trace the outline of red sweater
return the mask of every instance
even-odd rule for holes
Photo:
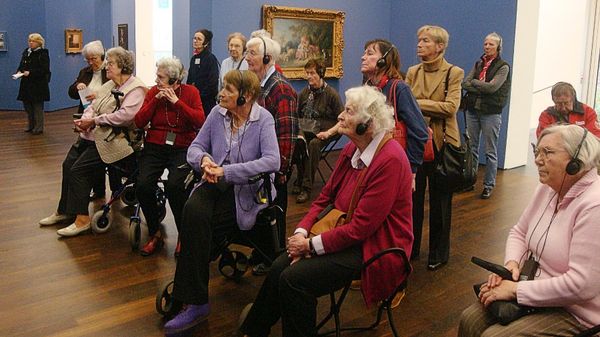
[[[175,143],[174,146],[180,148],[188,147],[195,138],[198,131],[204,122],[205,118],[199,93],[197,88],[191,85],[183,84],[175,91],[179,99],[174,105],[165,98],[159,100],[155,97],[159,91],[156,86],[152,87],[146,95],[144,101],[143,105],[135,116],[135,124],[137,128],[142,128],[151,123],[146,135],[146,142],[161,145],[165,144],[167,134],[170,130],[176,133]]]
[[[381,250],[393,247],[398,247],[404,249],[409,259],[413,241],[412,216],[412,193],[411,189],[412,177],[411,168],[405,153],[398,142],[389,141],[381,149],[371,163],[359,189],[359,200],[349,223],[322,234],[321,236],[325,252],[330,254],[362,243],[363,261],[366,261]],[[297,226],[309,231],[316,220],[317,215],[328,205],[334,201],[336,209],[347,211],[354,188],[344,187],[346,183],[356,184],[356,179],[351,178],[356,173],[351,164],[351,159],[356,147],[352,142],[343,148],[331,177],[305,216]],[[404,279],[402,258],[390,254],[370,266],[362,275],[363,286],[362,290],[365,301],[369,306],[387,297]]]

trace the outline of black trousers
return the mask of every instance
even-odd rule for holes
[[[218,185],[205,183],[195,190],[185,204],[182,215],[182,222],[180,230],[181,253],[177,261],[173,293],[174,298],[186,304],[204,304],[208,302],[209,264],[213,250],[219,247],[214,247],[214,242],[221,242],[225,236],[237,230],[235,200],[233,186],[223,189]]]
[[[286,232],[287,225],[286,224],[286,218],[288,202],[288,191],[287,182],[291,173],[287,175],[286,183],[280,183],[278,178],[279,174],[276,174],[276,177],[274,185],[276,190],[277,195],[274,200],[274,204],[280,207],[283,212],[277,213],[277,224],[279,235],[279,247],[282,248],[286,246],[286,241],[287,237]]]
[[[92,186],[97,185],[98,177],[104,177],[105,165],[100,158],[94,142],[80,138],[75,142],[71,147],[62,165],[62,172],[61,195],[57,211],[60,214],[76,215],[81,214],[88,215],[88,210],[89,196]]]
[[[259,337],[268,336],[273,325],[281,318],[284,337],[305,336],[316,336],[316,314],[317,298],[344,287],[347,283],[358,276],[363,262],[361,246],[355,246],[340,252],[300,260],[292,266],[286,253],[281,254],[275,261],[260,290],[254,304],[241,328],[242,332],[252,337]]]
[[[433,162],[429,163],[424,163],[418,170],[416,176],[416,189],[413,193],[413,227],[414,239],[411,256],[415,257],[419,256],[424,216],[424,211],[425,191],[428,184],[429,186],[429,253],[428,264],[444,263],[448,261],[449,257],[452,202],[453,193],[434,188],[427,182],[431,180],[434,168]]]
[[[160,225],[156,194],[158,180],[162,175],[165,169],[169,170],[168,179],[165,183],[165,192],[175,219],[176,226],[179,231],[181,224],[181,215],[188,196],[188,192],[185,188],[185,181],[190,169],[178,168],[180,166],[186,164],[186,160],[187,148],[175,148],[169,145],[159,145],[150,143],[146,143],[138,164],[139,173],[136,184],[136,194],[146,219],[150,235],[154,235],[159,229]]]
[[[43,109],[44,103],[43,101],[35,101],[37,102],[29,101],[23,101],[24,108],[28,116],[28,129],[34,132],[43,132],[44,128],[44,113]]]

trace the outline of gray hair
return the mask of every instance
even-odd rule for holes
[[[577,158],[582,162],[584,170],[589,170],[600,166],[600,144],[598,138],[589,131],[586,134],[585,139],[583,139],[585,131],[583,127],[572,124],[567,125],[557,125],[549,127],[543,130],[538,140],[538,144],[544,136],[556,133],[560,134],[563,141],[564,149],[568,152],[571,157],[574,157],[581,142],[581,145]]]
[[[100,40],[96,40],[88,43],[83,47],[82,51],[82,55],[86,58],[93,56],[98,56],[102,57],[104,54],[104,48],[102,43]]]
[[[264,55],[269,55],[271,60],[269,64],[274,64],[277,60],[281,52],[281,47],[279,43],[269,37],[259,35],[259,36],[251,38],[246,45],[247,48],[251,48],[257,46],[258,46],[258,52]],[[264,49],[266,45],[266,53]]]
[[[106,58],[110,57],[113,58],[117,65],[121,69],[121,73],[130,75],[133,74],[135,67],[135,58],[133,52],[125,49],[119,46],[120,47],[114,47],[109,49],[106,53]]]
[[[156,64],[157,68],[165,70],[169,78],[170,79],[174,79],[181,83],[186,73],[184,67],[182,63],[178,58],[174,57],[165,57],[158,60]]]
[[[250,38],[262,37],[265,38],[272,38],[272,37],[271,33],[264,29],[259,29],[261,30],[256,30],[252,32]]]
[[[500,55],[502,48],[502,38],[498,33],[494,32],[492,32],[486,36],[484,40],[486,39],[490,39],[496,42],[498,47],[497,48],[498,55],[499,53]]]
[[[395,121],[394,116],[394,108],[386,103],[386,96],[371,86],[363,85],[363,86],[351,88],[345,92],[346,100],[346,104],[352,106],[354,110],[356,110],[358,118],[361,122],[365,122],[371,119],[371,125],[374,134],[383,131],[390,131],[394,126]]]
[[[40,33],[32,33],[28,35],[28,40],[32,40],[38,43],[39,43],[41,48],[45,48],[45,40]]]

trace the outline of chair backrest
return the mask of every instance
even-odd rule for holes
[[[336,134],[338,135],[333,136],[332,140],[325,146],[321,149],[321,160],[326,158],[329,154],[329,153],[335,149],[340,140],[342,136],[341,134]]]

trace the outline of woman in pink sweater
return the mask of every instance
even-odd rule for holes
[[[532,200],[517,223],[510,231],[506,246],[505,267],[511,271],[513,280],[503,280],[496,274],[490,275],[487,283],[482,285],[479,298],[482,305],[474,304],[462,313],[458,336],[538,336],[543,330],[544,336],[572,336],[600,322],[600,227],[597,222],[600,217],[600,179],[597,174],[597,167],[600,160],[600,145],[597,138],[586,130],[576,125],[562,125],[548,128],[543,131],[534,150],[535,159],[541,184],[536,190]],[[496,300],[515,300],[521,305],[534,307],[539,309],[504,326],[497,323],[484,309]],[[537,265],[528,280],[515,281],[525,272],[524,263]]]

